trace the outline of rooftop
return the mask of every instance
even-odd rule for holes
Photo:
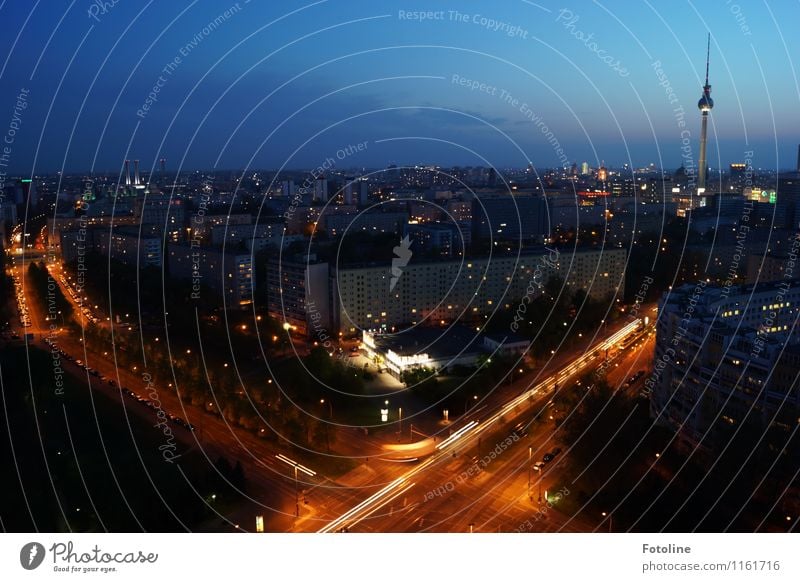
[[[427,354],[433,359],[439,359],[454,358],[469,353],[484,352],[480,338],[480,333],[471,328],[461,325],[454,325],[447,327],[427,327],[417,326],[401,332],[393,334],[373,335],[377,349],[383,352],[392,351],[401,356],[411,356],[421,354]]]

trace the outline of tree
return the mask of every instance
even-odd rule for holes
[[[424,389],[434,379],[435,371],[428,367],[417,367],[406,370],[401,373],[400,380],[405,384],[407,388],[414,390]]]
[[[43,263],[30,262],[28,269],[28,273],[33,284],[35,297],[41,308],[49,317],[54,316],[60,311],[65,320],[70,318],[73,311],[72,304],[66,299],[61,291],[60,287],[52,278]]]

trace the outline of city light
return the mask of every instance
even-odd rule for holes
[[[137,573],[157,579],[211,573],[221,559],[257,576],[307,572],[332,579],[345,567],[377,577],[424,568],[424,578],[509,577],[512,566],[538,577],[603,578],[677,568],[682,559],[628,556],[613,543],[599,561],[581,545],[552,551],[551,532],[618,532],[629,541],[647,531],[644,553],[665,533],[737,531],[778,534],[771,550],[754,534],[749,555],[689,538],[662,546],[718,570],[747,570],[750,562],[790,575],[783,540],[797,528],[800,347],[800,163],[795,66],[797,5],[712,3],[687,12],[626,3],[624,11],[590,3],[560,9],[536,4],[362,10],[323,2],[289,8],[248,1],[221,7],[164,5],[142,22],[117,0],[90,0],[87,19],[61,18],[62,9],[43,2],[33,16],[13,9],[3,16],[11,45],[3,70],[6,97],[0,164],[0,231],[4,232],[0,369],[15,456],[25,467],[4,496],[3,530],[101,532],[114,530],[313,533],[477,532],[450,547],[447,537],[419,549],[404,541],[352,555],[345,545],[265,553],[241,541],[198,549],[200,560],[176,560],[168,548],[140,547],[167,557]],[[497,553],[491,533],[538,532],[536,554],[512,541]],[[56,552],[26,537],[19,562],[26,571]],[[43,475],[66,508],[62,517],[41,494]],[[169,43],[133,28],[148,30],[170,29]],[[135,493],[130,506],[120,502],[120,487]],[[115,55],[94,83],[100,59]],[[259,26],[264,36],[242,45]]]

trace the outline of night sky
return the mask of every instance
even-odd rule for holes
[[[490,165],[552,167],[577,162],[678,167],[681,163],[681,129],[673,109],[682,105],[695,150],[701,122],[697,106],[705,76],[706,34],[711,33],[711,86],[715,103],[710,126],[709,164],[714,167],[742,160],[750,149],[756,168],[794,168],[800,133],[800,85],[793,58],[800,61],[799,2],[574,2],[570,4],[508,0],[500,2],[407,2],[332,0],[318,2],[123,0],[112,1],[6,0],[0,4],[2,38],[0,133],[11,123],[20,90],[29,91],[11,147],[9,170],[18,174],[118,171],[124,158],[140,159],[145,170],[166,156],[169,170],[306,168],[318,166],[346,145],[368,142],[363,151],[339,162],[340,167],[384,167],[389,164]],[[438,10],[434,20],[419,22],[407,16],[416,10]],[[486,84],[473,90],[453,79]],[[661,61],[663,77],[657,76],[653,62]],[[676,95],[671,105],[664,80]],[[147,101],[155,86],[157,101]]]

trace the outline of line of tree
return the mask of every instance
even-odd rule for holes
[[[70,319],[73,312],[72,305],[63,294],[59,285],[50,275],[44,263],[30,262],[28,269],[29,278],[32,283],[34,296],[40,307],[47,317],[54,316],[59,313],[64,317],[65,321]]]

